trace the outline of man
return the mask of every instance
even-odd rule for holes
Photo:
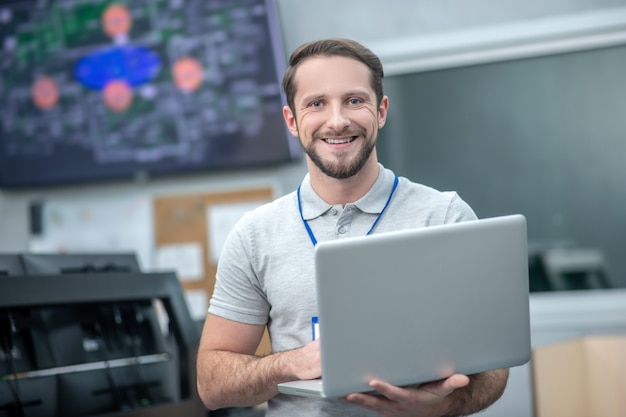
[[[475,219],[474,211],[455,193],[444,193],[397,176],[378,163],[375,147],[378,129],[385,125],[389,102],[382,89],[383,68],[378,58],[359,43],[344,39],[328,39],[305,44],[292,53],[283,81],[288,104],[282,111],[289,130],[299,138],[306,155],[308,173],[298,190],[247,214],[233,229],[222,251],[218,267],[216,286],[204,327],[198,355],[198,391],[207,407],[213,409],[236,406],[250,406],[268,401],[268,416],[449,416],[470,414],[485,408],[500,397],[506,384],[508,369],[502,369],[468,376],[454,375],[444,380],[409,388],[397,387],[380,380],[369,381],[378,395],[353,393],[340,400],[314,399],[278,394],[276,386],[280,382],[321,377],[319,342],[311,342],[311,317],[317,315],[313,263],[313,248],[318,241]],[[263,357],[253,356],[267,324],[274,354]]]

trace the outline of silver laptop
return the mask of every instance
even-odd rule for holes
[[[522,365],[530,359],[529,293],[526,220],[523,215],[512,215],[452,224],[322,242],[316,246],[315,256],[322,369],[322,379],[278,384],[280,393],[318,397],[338,398],[353,392],[372,391],[366,382],[375,377],[402,387],[448,377],[454,373],[471,374],[488,370]]]

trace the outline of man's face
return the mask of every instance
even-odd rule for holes
[[[307,59],[301,63],[295,74],[296,93],[294,99],[295,114],[286,106],[283,111],[287,125],[292,134],[298,137],[305,152],[316,167],[323,173],[331,177],[341,179],[350,177],[358,173],[372,155],[376,142],[378,129],[384,125],[389,101],[385,96],[380,105],[376,106],[376,95],[370,83],[370,69],[364,64],[352,58],[316,56]]]

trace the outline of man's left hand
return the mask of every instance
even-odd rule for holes
[[[457,389],[467,386],[470,382],[469,377],[465,375],[456,374],[445,379],[421,385],[417,387],[404,388],[395,386],[381,380],[373,380],[368,384],[379,394],[352,393],[343,398],[348,402],[376,412],[384,417],[433,417],[445,415],[448,408],[446,398]]]

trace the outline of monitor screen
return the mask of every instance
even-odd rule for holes
[[[280,85],[285,59],[274,0],[159,1],[61,0],[50,2],[16,0],[0,4],[0,187],[13,188],[120,179],[142,178],[179,173],[250,167],[286,162],[300,158],[299,141],[288,133],[282,115],[283,97]]]

